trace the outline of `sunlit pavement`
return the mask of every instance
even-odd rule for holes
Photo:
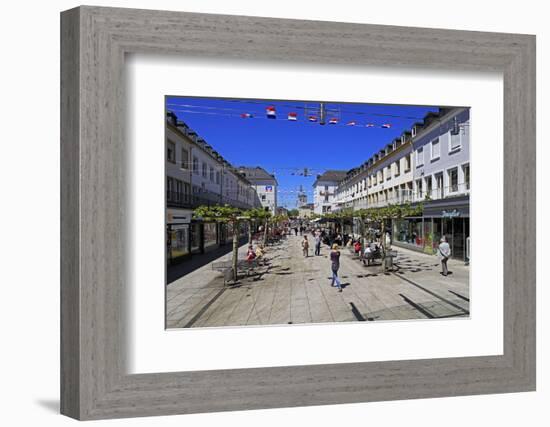
[[[452,260],[448,262],[450,273],[446,278],[439,273],[441,269],[437,257],[393,247],[399,253],[395,261],[395,272],[384,272],[381,266],[366,267],[346,248],[342,248],[340,275],[344,290],[340,294],[336,288],[330,286],[330,271],[329,248],[324,244],[320,256],[313,256],[313,242],[310,235],[310,254],[307,258],[302,255],[301,236],[289,236],[281,244],[268,247],[267,257],[270,261],[267,266],[259,267],[248,277],[242,277],[236,285],[224,284],[222,274],[214,270],[209,264],[179,279],[167,286],[167,328],[288,324],[447,318],[463,318],[469,316],[469,269],[463,262]],[[240,248],[240,257],[244,259],[245,245]],[[229,254],[215,261],[231,259]]]

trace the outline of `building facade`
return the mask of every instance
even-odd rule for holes
[[[429,112],[421,122],[416,123],[373,155],[361,165],[348,171],[335,190],[333,210],[346,209],[359,209],[409,203],[413,206],[423,203],[423,216],[394,220],[391,227],[392,243],[431,254],[436,253],[440,238],[445,236],[451,247],[453,257],[465,260],[469,258],[468,250],[470,233],[469,212],[469,201],[470,185],[469,140],[470,113],[469,108],[440,108],[439,112]]]
[[[268,210],[274,215],[276,214],[278,205],[277,204],[277,190],[278,184],[274,175],[270,174],[264,169],[261,167],[256,167],[242,166],[237,169],[242,175],[244,177],[248,180],[258,196],[262,207]]]
[[[465,260],[469,258],[468,245],[470,234],[469,206],[470,180],[469,146],[470,142],[470,113],[469,108],[444,109],[439,116],[431,115],[416,135],[412,144],[414,160],[413,185],[414,202],[422,202],[424,207],[423,216],[394,222],[393,237],[394,241],[421,249],[428,253],[435,253],[441,237],[445,236],[451,247],[453,257]]]
[[[336,197],[336,193],[338,186],[347,175],[347,171],[339,170],[328,170],[318,176],[313,184],[314,192],[313,197],[314,213],[319,214],[323,214],[332,212]]]
[[[219,153],[173,113],[168,111],[166,119],[166,168],[166,206],[167,262],[172,265],[197,254],[207,252],[225,244],[230,233],[226,224],[202,221],[193,217],[193,210],[202,205],[228,205],[244,209],[260,207],[261,203],[255,189],[248,180]]]

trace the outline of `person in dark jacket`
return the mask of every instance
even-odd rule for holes
[[[332,274],[332,281],[331,286],[334,286],[336,282],[336,287],[338,288],[338,292],[342,292],[341,284],[338,276],[338,272],[340,265],[340,252],[337,244],[333,244],[332,249],[330,253],[331,268]]]

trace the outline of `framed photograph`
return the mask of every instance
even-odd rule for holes
[[[83,420],[360,402],[535,390],[535,36],[82,6],[62,13],[61,20],[61,197],[61,408],[64,415]]]

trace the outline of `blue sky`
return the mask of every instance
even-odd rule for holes
[[[300,186],[307,192],[309,202],[313,202],[312,193],[315,176],[327,169],[350,169],[361,164],[374,153],[421,119],[430,111],[437,111],[439,107],[341,103],[325,102],[327,122],[333,116],[340,121],[335,125],[308,122],[309,115],[319,116],[319,101],[282,101],[246,99],[226,99],[166,96],[166,108],[174,113],[233,165],[262,166],[269,172],[275,174],[279,184],[279,205],[289,208],[296,207],[296,193]],[[267,106],[274,106],[276,110],[276,120],[266,118]],[[289,112],[297,112],[297,121],[290,121],[286,118]],[[297,175],[307,167],[313,175],[305,177]],[[244,113],[250,113],[254,117],[244,119],[239,116]],[[382,124],[391,124],[389,129],[381,128]],[[346,126],[351,121],[356,121],[356,126]],[[368,122],[375,127],[365,127]]]

